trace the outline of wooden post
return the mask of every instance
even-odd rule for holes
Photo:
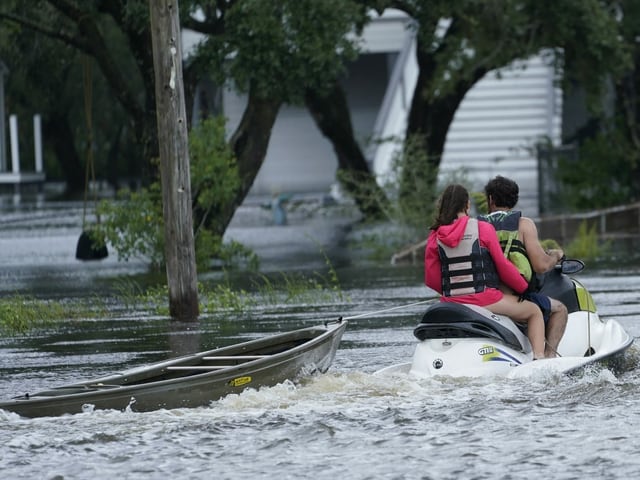
[[[180,30],[178,0],[149,0],[151,30],[155,79],[156,111],[158,130],[165,239],[166,268],[169,291],[169,303],[170,315],[174,320],[187,321],[195,321],[199,314],[193,229],[187,128],[182,69],[181,34]]]
[[[6,66],[0,59],[0,172],[4,172],[8,171],[7,151],[6,144],[5,117],[5,106],[4,81],[5,75],[9,72]]]
[[[11,146],[12,168],[12,173],[16,174],[20,174],[20,161],[18,131],[18,124],[17,117],[15,114],[10,116],[9,120],[10,122],[10,140]]]

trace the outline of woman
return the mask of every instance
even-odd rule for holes
[[[442,294],[441,301],[472,304],[484,307],[494,313],[507,316],[519,323],[527,323],[528,336],[532,346],[534,359],[544,358],[545,343],[544,324],[541,310],[533,303],[527,300],[521,301],[514,295],[504,293],[499,289],[500,281],[519,294],[525,292],[528,286],[514,265],[504,257],[494,227],[486,222],[480,222],[469,217],[470,203],[468,191],[461,185],[453,184],[446,188],[440,198],[437,209],[436,218],[427,241],[425,253],[425,281],[426,285]]]

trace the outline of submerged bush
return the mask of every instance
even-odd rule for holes
[[[589,225],[587,221],[583,221],[580,225],[576,237],[567,246],[565,251],[567,256],[572,258],[576,258],[584,260],[595,260],[609,254],[610,248],[610,242],[599,242],[599,237],[597,231],[596,224]]]
[[[68,302],[63,304],[58,301],[38,299],[30,296],[19,294],[15,294],[4,298],[0,302],[0,330],[8,335],[23,334],[35,329],[52,327],[62,320],[81,318],[96,317],[105,313],[104,306],[102,302],[94,298]]]
[[[211,219],[232,201],[240,184],[239,176],[235,158],[226,140],[224,118],[208,118],[192,129],[189,135],[191,186],[194,209],[194,238],[198,271],[209,270],[211,259],[220,259],[226,266],[245,262],[249,268],[257,268],[257,258],[249,249],[235,242],[223,244],[221,235],[215,231],[215,222]],[[126,261],[139,256],[149,261],[152,267],[159,269],[164,265],[164,232],[161,185],[157,180],[147,187],[135,192],[124,190],[118,193],[117,201],[102,201],[98,207],[98,213],[104,220],[99,227],[102,235],[115,249],[119,258]]]

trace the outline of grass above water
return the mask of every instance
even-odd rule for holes
[[[115,279],[115,295],[107,297],[70,298],[63,301],[37,298],[29,295],[15,294],[0,299],[0,332],[6,335],[23,335],[40,328],[55,328],[57,323],[74,319],[103,318],[119,315],[122,310],[135,311],[148,315],[169,316],[168,287],[164,285],[143,288],[134,280],[128,277]],[[272,305],[286,305],[306,303],[323,304],[348,301],[341,288],[336,271],[330,266],[328,273],[324,275],[316,272],[308,275],[302,274],[281,273],[273,276],[258,274],[251,279],[249,289],[233,285],[228,279],[215,283],[199,283],[198,294],[201,314],[235,314],[249,312],[259,306]]]

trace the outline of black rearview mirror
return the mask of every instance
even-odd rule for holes
[[[574,259],[566,259],[561,262],[561,272],[564,274],[574,274],[579,272],[583,270],[585,266],[584,262],[580,260]]]

